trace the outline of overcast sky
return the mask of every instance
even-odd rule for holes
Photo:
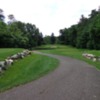
[[[49,35],[53,32],[56,34],[54,35],[59,35],[59,29],[62,29],[66,27],[70,27],[72,24],[76,24],[79,20],[80,16],[83,14],[87,17],[93,9],[98,9],[100,1],[100,0],[0,0],[0,8],[4,10],[4,15],[6,16],[10,14],[13,14],[17,20],[24,22],[28,22],[36,25],[44,35]]]

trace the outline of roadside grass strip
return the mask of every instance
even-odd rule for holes
[[[100,57],[100,50],[95,50],[81,49],[74,48],[70,46],[60,45],[45,45],[40,47],[39,46],[39,50],[37,47],[37,50],[42,51],[40,52],[55,54],[64,56],[68,56],[76,59],[82,60],[94,66],[98,69],[100,70],[100,61],[93,62],[93,61],[82,56],[83,53],[87,53],[95,55]]]
[[[10,68],[3,73],[0,77],[0,92],[11,88],[19,85],[24,84],[28,82],[32,81],[44,75],[53,70],[57,67],[58,64],[58,60],[55,59],[50,57],[40,55],[32,53],[33,54],[26,57],[25,58],[14,62],[14,64],[10,66]]]

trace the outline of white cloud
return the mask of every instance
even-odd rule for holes
[[[3,12],[7,15],[10,14],[14,14],[16,19],[20,20],[24,22],[29,22],[35,24],[38,28],[39,26],[40,31],[41,31],[45,34],[51,34],[51,32],[54,32],[57,36],[59,29],[63,28],[68,27],[73,24],[77,23],[82,13],[83,14],[86,16],[88,16],[92,9],[98,8],[99,4],[99,0],[94,0],[96,1],[90,0],[7,0],[0,0],[0,7],[5,11]]]

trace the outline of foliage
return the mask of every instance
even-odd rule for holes
[[[5,17],[3,13],[3,11],[4,10],[0,9],[0,21],[4,21]]]
[[[51,33],[51,36],[48,35],[43,38],[44,40],[44,42],[42,43],[47,44],[54,44],[59,43],[59,41],[57,37],[56,37],[54,33]]]
[[[58,38],[61,44],[66,44],[74,47],[81,48],[93,49],[100,50],[100,9],[96,11],[95,9],[91,11],[91,15],[90,13],[88,18],[84,17],[84,15],[82,15],[79,21],[76,25],[72,25],[72,26],[68,28],[60,29],[60,34]]]
[[[51,44],[55,44],[56,40],[56,36],[55,38],[54,33],[52,33],[50,38]]]
[[[3,15],[1,16],[0,16],[1,20],[0,18],[0,47],[5,48],[13,47],[18,48],[16,47],[23,48],[27,48],[31,49],[32,48],[43,44],[43,36],[41,32],[39,32],[39,29],[34,25],[29,23],[25,23],[15,20],[14,15],[11,14],[8,16],[10,20],[7,25],[4,21],[3,22],[2,16],[4,16],[2,13],[3,11],[4,10],[0,10],[1,11],[0,14],[1,15]]]
[[[50,36],[45,36],[44,39],[44,44],[51,44],[50,40]]]

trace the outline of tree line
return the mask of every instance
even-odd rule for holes
[[[83,15],[81,15],[81,17],[78,23],[74,25],[70,26],[72,27],[61,29],[59,30],[60,34],[58,37],[59,43],[62,44],[68,45],[79,48],[89,49],[93,49],[100,50],[100,7],[98,10],[94,9],[91,11],[91,15],[90,13],[88,18],[87,18]]]
[[[57,37],[56,38],[53,32],[51,35],[52,36],[47,36],[43,37],[43,35],[39,30],[34,24],[26,23],[21,22],[16,20],[13,14],[8,15],[9,22],[5,23],[5,17],[2,9],[0,9],[0,48],[8,47],[19,48],[31,48],[42,45],[43,44],[54,44],[56,43],[61,44],[68,45],[79,48],[88,49],[93,49],[100,50],[100,8],[97,10],[95,9],[91,11],[88,18],[87,18],[83,15],[81,15],[81,17],[78,23],[68,28],[60,29],[59,31],[60,35]]]
[[[9,20],[8,23],[5,23],[5,17],[3,13],[3,11],[4,10],[0,9],[0,48],[4,48],[7,47],[5,48],[9,47],[8,48],[12,47],[16,48],[14,47],[19,48],[30,48],[38,46],[43,44],[43,35],[35,25],[28,23],[24,23],[20,21],[17,21],[14,16],[13,14],[8,15]]]

